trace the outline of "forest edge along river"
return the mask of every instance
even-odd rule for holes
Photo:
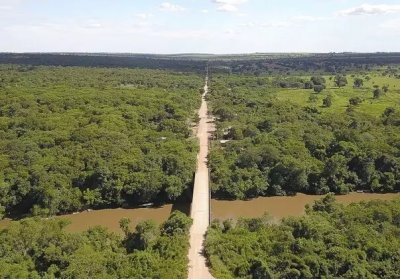
[[[266,211],[273,218],[278,219],[290,216],[298,216],[304,214],[304,208],[306,204],[311,204],[316,200],[322,198],[322,196],[299,194],[295,196],[269,197],[262,197],[244,201],[211,200],[211,219],[234,219],[242,217],[257,217],[262,216]],[[54,217],[71,221],[66,229],[71,232],[81,232],[95,226],[102,226],[107,227],[110,231],[123,234],[119,227],[119,220],[126,217],[132,219],[132,226],[143,220],[151,219],[159,223],[164,222],[173,210],[178,209],[189,214],[189,204],[167,204],[158,207],[138,208],[124,209],[120,208],[114,209],[91,210]],[[202,99],[202,104],[199,112],[199,116],[201,120],[197,129],[197,136],[202,139],[200,143],[202,147],[198,156],[199,164],[203,168],[202,181],[207,183],[203,188],[203,196],[207,194],[207,199],[203,198],[206,203],[205,210],[209,207],[208,202],[208,169],[206,163],[206,158],[208,150],[208,140],[209,132],[213,131],[214,127],[211,120],[208,115],[207,104],[205,98],[208,91],[208,78],[207,76]],[[351,193],[347,195],[336,196],[337,201],[345,204],[367,200],[388,200],[400,198],[400,194]],[[12,221],[6,218],[0,221],[0,229],[6,228]],[[202,230],[204,231],[208,222],[208,218],[202,226]],[[202,216],[209,216],[209,212],[204,212]],[[193,211],[191,217],[195,217]]]
[[[207,164],[207,158],[209,143],[209,136],[214,128],[212,121],[208,114],[206,95],[208,91],[208,77],[207,75],[199,115],[200,120],[197,132],[200,144],[200,148],[193,192],[193,200],[190,214],[193,219],[193,225],[190,231],[190,243],[191,247],[188,254],[189,258],[189,278],[212,278],[206,265],[206,260],[202,253],[204,238],[210,219],[210,213],[212,219],[236,219],[242,217],[258,217],[267,212],[273,219],[280,219],[284,217],[302,215],[306,204],[311,204],[324,196],[299,194],[295,196],[273,197],[262,197],[246,201],[233,201],[211,200],[212,211],[210,212],[209,171]],[[70,224],[66,229],[71,232],[80,232],[95,226],[106,226],[110,231],[121,234],[122,232],[119,227],[119,220],[126,217],[132,220],[133,227],[142,220],[151,219],[159,223],[164,222],[175,208],[188,213],[188,205],[176,205],[168,204],[158,207],[151,207],[145,208],[90,210],[73,214],[54,217],[69,220]],[[383,200],[388,200],[399,198],[400,194],[351,193],[347,195],[336,196],[337,202],[345,204],[376,199]],[[0,221],[0,229],[6,227],[12,221],[8,219]]]
[[[52,217],[49,218],[62,219],[68,221],[69,223],[65,229],[69,232],[82,232],[94,227],[99,226],[105,227],[110,231],[121,235],[124,233],[120,228],[119,221],[123,218],[129,218],[131,221],[131,225],[133,229],[139,222],[146,220],[153,220],[158,224],[160,224],[167,220],[173,210],[179,210],[188,214],[188,204],[166,204],[160,206],[128,208],[101,209],[99,210],[87,210],[80,212]],[[0,221],[0,229],[5,228],[13,221],[10,219],[5,219]]]
[[[211,199],[211,218],[220,220],[231,219],[236,219],[242,217],[261,217],[265,212],[275,219],[279,219],[291,216],[300,216],[305,214],[305,204],[313,204],[313,202],[322,198],[324,196],[308,195],[299,193],[295,196],[285,196],[263,197],[253,199],[246,201],[237,201],[219,200]],[[132,226],[143,220],[151,219],[160,224],[166,220],[174,209],[177,209],[187,213],[189,204],[182,204],[176,205],[169,204],[158,207],[123,209],[122,208],[87,211],[54,217],[71,221],[66,230],[70,232],[81,232],[96,226],[102,226],[107,228],[111,231],[122,235],[122,232],[119,227],[119,220],[125,217],[132,219]],[[396,198],[400,198],[400,194],[392,193],[387,194],[365,193],[349,193],[351,194],[335,196],[336,200],[340,203],[345,204],[356,202],[374,200],[391,200]],[[9,219],[0,220],[0,229],[6,228],[12,221]]]
[[[266,213],[276,220],[291,216],[300,216],[305,214],[305,206],[308,204],[312,205],[316,201],[322,199],[325,195],[308,195],[299,193],[294,196],[283,196],[261,197],[245,201],[239,200],[235,201],[217,200],[213,199],[211,203],[212,210],[211,215],[212,219],[226,220],[227,219],[236,219],[241,217],[252,218],[260,217]],[[400,198],[400,193],[394,193],[381,194],[373,193],[358,193],[354,192],[346,195],[336,195],[335,198],[337,202],[345,205],[356,202],[375,200],[392,200],[396,198]]]
[[[299,194],[295,196],[269,197],[262,197],[244,201],[211,200],[211,219],[234,219],[242,217],[257,217],[262,216],[266,211],[273,219],[278,219],[290,216],[298,216],[304,214],[304,208],[306,204],[311,204],[323,196]],[[119,220],[126,217],[132,219],[132,227],[142,220],[151,219],[160,224],[165,221],[173,210],[178,209],[189,214],[189,204],[168,204],[157,207],[122,209],[123,208],[113,209],[91,210],[54,217],[71,221],[66,229],[71,232],[81,232],[95,226],[102,226],[107,227],[110,231],[123,234],[119,227]],[[205,96],[208,90],[208,83],[206,78],[205,90],[202,97],[202,106],[199,111],[199,116],[203,118],[198,127],[197,136],[203,135],[203,143],[199,143],[204,147],[198,157],[203,168],[207,168],[206,163],[206,152],[208,152],[208,135],[214,128],[209,118]],[[336,200],[340,203],[348,204],[348,203],[374,199],[385,200],[400,198],[400,194],[351,193],[347,195],[336,196]],[[0,229],[6,228],[12,221],[6,218],[0,221]],[[207,181],[207,183],[204,195],[208,192],[208,168],[202,181]],[[206,129],[202,133],[201,129]],[[205,215],[210,214],[205,211]],[[203,128],[199,127],[203,124]]]

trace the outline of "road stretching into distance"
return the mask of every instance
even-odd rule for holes
[[[199,115],[200,121],[198,126],[197,135],[200,144],[200,148],[197,159],[197,167],[195,175],[192,204],[191,207],[191,217],[193,220],[193,224],[190,230],[190,247],[188,256],[189,258],[189,268],[188,279],[204,279],[213,278],[208,269],[205,258],[203,254],[205,234],[209,225],[210,203],[209,174],[207,163],[207,159],[210,133],[214,132],[214,127],[212,119],[208,117],[208,112],[207,103],[205,98],[208,92],[208,73],[207,73],[202,100],[201,106],[199,110]]]

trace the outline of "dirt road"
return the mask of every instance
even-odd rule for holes
[[[200,143],[200,150],[197,159],[197,168],[195,176],[193,195],[193,199],[191,209],[191,216],[193,220],[193,224],[190,231],[189,267],[188,279],[202,279],[213,278],[209,272],[203,253],[203,247],[204,237],[209,224],[209,212],[210,208],[209,189],[209,174],[207,164],[207,160],[209,139],[209,135],[213,130],[213,126],[212,119],[208,119],[208,113],[207,102],[205,101],[205,97],[208,92],[208,77],[207,75],[202,102],[199,112],[200,120],[197,133]]]

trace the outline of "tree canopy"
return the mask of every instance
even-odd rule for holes
[[[338,89],[331,80],[328,88],[320,94],[316,94],[306,89],[283,89],[275,82],[275,78],[264,78],[264,82],[259,82],[260,78],[243,75],[213,74],[211,80],[210,107],[217,120],[217,130],[209,157],[213,195],[219,198],[234,199],[244,199],[270,195],[289,195],[298,192],[317,194],[332,192],[343,194],[358,190],[377,192],[391,192],[400,190],[400,133],[398,121],[398,113],[400,109],[390,98],[399,99],[398,90],[389,97],[382,97],[381,102],[370,97],[371,88],[355,89],[351,85]],[[392,104],[383,115],[385,107],[379,102]],[[322,82],[326,78],[312,77],[314,81]],[[228,140],[224,144],[220,144],[219,140]],[[304,77],[303,82],[309,80]]]
[[[335,203],[333,197],[329,195],[308,208],[306,217],[286,218],[279,224],[275,224],[265,217],[253,219],[241,219],[237,221],[214,222],[208,232],[206,242],[206,254],[215,278],[347,278],[397,278],[400,271],[400,239],[398,235],[400,231],[400,200],[388,201],[373,201],[354,204],[345,207]]]
[[[105,228],[95,227],[85,232],[72,234],[65,231],[66,221],[55,220],[25,219],[19,222],[14,222],[6,229],[0,231],[0,268],[1,278],[74,278],[78,279],[91,278],[175,278],[187,278],[187,268],[188,232],[185,225],[180,226],[175,220],[178,218],[191,225],[191,219],[182,213],[175,211],[167,222],[159,227],[150,221],[144,221],[138,224],[135,231],[127,230],[128,234],[124,238],[108,232]],[[171,231],[167,234],[163,232],[163,228],[172,222],[177,225],[175,231]]]
[[[197,75],[155,70],[112,69],[68,67],[34,67],[1,65],[0,72],[3,85],[0,89],[0,215],[13,212],[32,213],[36,215],[50,215],[75,211],[88,208],[129,205],[158,201],[162,202],[173,201],[181,197],[189,190],[196,162],[197,143],[191,135],[190,125],[195,119],[195,112],[200,103],[199,89],[203,86],[203,78]]]

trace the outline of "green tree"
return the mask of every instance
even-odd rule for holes
[[[342,87],[346,86],[348,82],[346,76],[342,75],[336,75],[334,79],[334,81],[337,87]]]
[[[162,229],[161,232],[165,235],[186,234],[188,233],[190,228],[192,224],[192,219],[183,213],[179,211],[174,211],[170,216],[166,222],[162,225]]]
[[[128,218],[122,218],[119,222],[119,226],[124,233],[126,238],[127,237],[131,234],[130,226],[131,222],[132,221]]]
[[[321,211],[329,213],[333,213],[336,207],[336,205],[335,201],[336,201],[334,193],[330,193],[320,200],[316,201],[312,207],[313,211]]]
[[[396,109],[392,107],[387,107],[384,112],[382,116],[384,117],[388,117],[397,111],[396,110]]]
[[[107,263],[107,256],[103,253],[95,251],[92,247],[88,246],[84,246],[76,251],[73,256],[69,260],[69,264],[67,268],[61,274],[61,278],[78,278],[86,279],[95,278],[108,279],[115,278],[108,272]]]
[[[325,86],[323,85],[314,85],[314,92],[319,93],[321,93],[325,88]]]
[[[320,76],[312,76],[310,80],[314,85],[325,85],[326,81],[324,77]]]
[[[364,83],[363,79],[359,78],[355,78],[354,81],[354,87],[356,88],[360,88],[362,87]]]
[[[257,124],[257,128],[262,132],[271,132],[273,129],[273,125],[271,120],[264,120],[262,121]]]
[[[313,89],[314,87],[314,83],[311,81],[306,81],[304,84],[304,88],[307,89]]]
[[[382,88],[383,92],[386,93],[389,91],[389,86],[388,85],[384,85]]]
[[[362,99],[359,97],[353,97],[349,99],[349,104],[353,106],[356,106],[362,103]]]
[[[158,238],[160,233],[160,231],[156,223],[152,220],[146,220],[148,221],[143,221],[139,223],[136,227],[135,235],[136,243],[136,247],[141,250],[144,250],[152,246]]]
[[[2,207],[0,203],[0,220],[3,219],[3,218],[5,214],[5,208],[3,205]]]
[[[323,106],[326,107],[331,107],[332,105],[332,103],[333,99],[331,95],[329,95],[323,99]]]
[[[136,232],[129,236],[135,238],[128,241],[113,233],[109,233],[106,228],[95,227],[83,232],[71,234],[65,231],[66,222],[59,220],[27,219],[20,221],[12,222],[6,230],[0,230],[0,256],[1,277],[8,278],[116,278],[187,278],[187,266],[188,234],[160,235],[160,228],[151,221],[141,222],[136,228]],[[137,247],[130,247],[134,243]]]
[[[308,101],[312,103],[314,103],[318,101],[318,96],[317,96],[314,94],[310,94]]]
[[[256,260],[251,267],[251,271],[252,278],[257,279],[270,279],[274,278],[273,274],[270,270],[268,266],[264,263],[262,261]]]
[[[381,89],[377,88],[373,91],[373,95],[374,99],[378,99],[383,95],[383,91]]]
[[[257,219],[243,220],[234,227],[227,230],[221,230],[220,226],[214,225],[208,229],[205,245],[205,252],[213,273],[222,278],[312,278],[321,277],[338,278],[363,278],[384,277],[398,274],[398,267],[397,262],[400,258],[396,252],[400,246],[400,241],[396,236],[397,221],[393,222],[393,212],[399,209],[400,200],[388,201],[375,201],[356,203],[347,206],[343,206],[336,203],[332,194],[328,194],[321,201],[316,201],[305,216],[286,218],[279,225],[268,223],[260,224]],[[255,230],[250,226],[243,226],[242,223],[249,224],[257,223],[259,229]],[[386,252],[396,259],[388,262],[385,257]]]

